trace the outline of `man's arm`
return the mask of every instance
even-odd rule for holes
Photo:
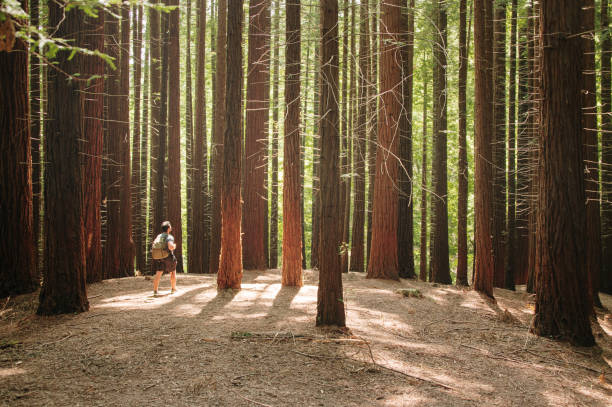
[[[168,249],[171,251],[175,250],[176,247],[176,243],[175,245],[173,237],[169,237],[167,242],[168,246]]]

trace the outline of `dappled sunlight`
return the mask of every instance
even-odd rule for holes
[[[27,372],[26,370],[18,367],[13,367],[9,368],[0,368],[0,378],[7,378],[11,376],[22,375],[26,374]]]

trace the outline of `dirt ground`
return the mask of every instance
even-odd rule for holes
[[[84,314],[49,317],[34,316],[38,295],[27,295],[0,301],[0,404],[14,406],[459,406],[612,406],[612,318],[601,311],[594,327],[598,347],[581,349],[528,334],[528,327],[533,315],[533,298],[523,292],[496,290],[497,305],[489,303],[473,291],[412,281],[393,282],[365,279],[364,275],[351,273],[343,277],[349,332],[315,328],[317,272],[305,271],[305,285],[301,289],[281,288],[279,270],[245,273],[241,292],[217,292],[214,275],[180,275],[178,293],[170,296],[168,276],[163,277],[160,297],[152,298],[152,281],[144,277],[110,280],[88,286],[91,310]],[[424,297],[404,297],[396,291],[401,288],[418,288]],[[605,306],[612,310],[612,297],[601,295]]]

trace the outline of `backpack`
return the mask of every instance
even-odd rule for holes
[[[152,244],[151,251],[152,258],[155,260],[159,260],[168,257],[169,253],[167,239],[168,235],[165,233],[160,233],[155,239]]]

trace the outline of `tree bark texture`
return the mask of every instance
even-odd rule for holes
[[[321,46],[320,67],[321,77],[320,110],[321,114],[320,127],[321,146],[320,161],[321,186],[320,229],[319,284],[317,296],[317,326],[328,325],[345,326],[345,311],[343,298],[340,247],[342,236],[342,226],[339,220],[343,210],[340,206],[340,148],[338,90],[338,65],[339,61],[338,42],[338,0],[320,0],[321,21]]]
[[[33,231],[35,264],[37,268],[37,275],[41,273],[40,264],[42,257],[40,254],[41,240],[41,230],[42,210],[41,205],[42,185],[41,178],[42,174],[41,151],[42,131],[41,121],[42,117],[41,106],[42,96],[41,82],[43,70],[41,63],[41,59],[36,55],[31,52],[29,56],[30,62],[30,90],[29,94],[30,114],[30,127],[32,171],[33,221]],[[30,24],[34,27],[38,27],[40,23],[40,0],[30,0],[29,4]]]
[[[82,159],[83,163],[83,212],[86,243],[86,283],[100,282],[103,278],[102,265],[101,220],[100,204],[102,199],[101,187],[104,121],[103,115],[104,101],[104,86],[103,79],[105,63],[102,59],[96,56],[83,56],[79,59],[83,65],[80,67],[81,77],[87,81],[81,83],[83,118],[83,134],[84,138]],[[83,18],[83,30],[79,38],[81,47],[104,52],[104,13],[100,13],[97,18],[86,17],[84,13],[80,13],[80,18]]]
[[[370,66],[369,61],[370,55],[369,32],[369,9],[367,0],[360,3],[359,63],[358,78],[358,106],[357,125],[353,147],[354,155],[354,183],[355,187],[354,198],[354,211],[352,227],[352,233],[350,267],[350,271],[365,272],[364,259],[364,248],[365,203],[366,197],[365,191],[366,169],[366,148],[368,108],[368,82]]]
[[[206,0],[198,0],[198,19],[196,78],[196,92],[194,145],[193,164],[193,184],[194,188],[192,193],[193,201],[192,215],[193,219],[193,233],[190,242],[188,272],[193,273],[207,273],[209,269],[209,251],[210,239],[207,219],[208,197],[207,145],[206,134],[206,91],[205,87],[206,49]]]
[[[372,240],[367,277],[399,280],[397,233],[398,205],[398,192],[396,186],[398,175],[398,147],[399,123],[402,112],[401,95],[402,68],[401,61],[401,49],[397,45],[401,39],[400,35],[402,18],[401,1],[395,0],[381,4],[381,34],[380,38],[381,62],[381,73],[380,80],[382,105],[379,112],[378,139],[376,158],[376,175],[374,187],[372,222]]]
[[[447,75],[446,71],[447,33],[447,4],[445,0],[439,0],[437,7],[437,29],[435,37],[434,58],[435,62],[434,69],[434,120],[437,124],[434,134],[433,169],[433,184],[434,192],[432,212],[434,217],[433,228],[433,240],[431,264],[433,281],[445,284],[451,284],[449,259],[448,208],[447,163]]]
[[[492,240],[493,195],[492,184],[493,180],[492,157],[492,142],[494,127],[493,106],[490,102],[493,98],[493,86],[492,69],[493,65],[492,40],[489,21],[492,15],[493,0],[474,0],[475,74],[475,195],[474,199],[475,205],[476,251],[474,283],[474,289],[488,296],[493,298],[493,282],[494,264]]]
[[[212,189],[211,200],[211,214],[210,273],[217,273],[219,269],[219,259],[221,247],[221,198],[223,182],[223,147],[225,127],[226,73],[227,68],[226,63],[227,21],[227,0],[219,0],[218,5],[217,39],[216,50],[216,65],[215,80],[214,123],[211,148]]]
[[[540,39],[542,43],[540,82],[541,115],[539,144],[538,187],[538,201],[545,204],[539,206],[537,216],[536,272],[536,291],[535,316],[531,330],[540,336],[565,338],[575,345],[586,346],[594,345],[590,319],[590,305],[586,256],[586,213],[584,185],[581,109],[581,63],[583,50],[579,34],[581,30],[581,8],[584,2],[577,0],[542,0],[540,8]]]
[[[423,133],[422,138],[421,187],[421,198],[420,205],[421,209],[420,230],[420,258],[419,279],[422,281],[427,281],[427,276],[428,272],[427,261],[428,250],[427,245],[428,213],[427,197],[428,193],[427,178],[428,167],[427,162],[427,106],[428,102],[427,91],[428,83],[426,80],[424,84],[423,107]]]
[[[280,33],[279,29],[280,23],[280,0],[275,0],[274,8],[275,12],[274,19],[274,26],[272,34],[274,43],[272,48],[275,56],[273,64],[272,91],[272,118],[273,124],[271,146],[271,178],[270,211],[270,262],[269,267],[275,270],[278,266],[278,211],[279,181],[278,177],[279,157],[279,143],[278,141],[280,132],[279,125],[279,80],[280,62],[279,41]],[[313,192],[313,200],[315,199]]]
[[[131,175],[132,187],[132,202],[131,202],[133,226],[133,236],[137,270],[142,273],[145,268],[145,244],[144,244],[146,229],[145,219],[143,209],[141,204],[142,200],[146,200],[146,193],[141,180],[141,168],[145,163],[146,149],[143,145],[141,135],[141,117],[142,87],[141,83],[143,62],[141,57],[142,43],[142,13],[141,6],[132,6],[132,54],[135,62],[133,72],[134,84],[133,88],[134,98],[132,145],[132,171]]]
[[[45,137],[45,160],[46,164],[44,173],[45,209],[45,240],[43,285],[40,293],[39,304],[37,311],[38,315],[48,315],[88,311],[89,307],[86,289],[86,274],[85,235],[83,216],[82,164],[80,157],[83,134],[83,113],[78,81],[74,79],[69,80],[56,69],[48,69],[48,120]],[[62,3],[49,2],[49,24],[57,28],[56,35],[61,38],[77,40],[83,29],[82,16],[76,8],[66,13]],[[63,52],[58,57],[57,69],[70,74],[78,72],[80,55],[69,60],[67,53]],[[29,255],[28,261],[32,262],[33,256]],[[26,54],[21,54],[25,61]]]
[[[2,181],[0,188],[0,217],[6,237],[0,244],[1,255],[0,264],[0,298],[34,291],[37,287],[36,251],[33,220],[32,163],[30,131],[30,107],[28,101],[28,46],[24,41],[17,39],[12,51],[0,51],[0,102],[3,112],[0,116],[0,174]],[[28,11],[27,2],[22,0],[21,5],[24,10]],[[79,159],[75,156],[75,166]]]
[[[243,248],[243,265],[246,270],[263,270],[267,268],[267,256],[264,250],[264,239],[265,217],[267,210],[266,191],[264,185],[268,128],[269,107],[270,49],[270,9],[269,0],[250,0],[249,15],[248,68],[247,80],[245,160],[244,205],[243,234],[242,238]]]
[[[371,38],[372,42],[371,49],[371,69],[369,81],[370,85],[368,101],[370,101],[369,111],[371,115],[368,120],[371,124],[368,134],[368,193],[367,213],[366,262],[369,265],[372,231],[372,214],[374,187],[375,182],[376,156],[377,147],[376,142],[378,130],[378,103],[379,99],[378,88],[378,66],[379,62],[378,53],[378,39],[379,35],[378,30],[378,1],[374,1],[371,9],[372,21]]]
[[[459,35],[459,80],[458,91],[459,127],[458,187],[458,211],[457,215],[458,219],[457,234],[457,270],[456,285],[460,286],[464,286],[468,285],[468,275],[467,270],[468,266],[467,225],[467,214],[469,173],[467,157],[467,77],[469,60],[468,58],[467,27],[467,0],[460,0],[459,13],[460,22]]]
[[[414,0],[411,0],[409,8],[404,7],[402,11],[402,45],[401,49],[402,63],[402,75],[401,79],[402,103],[399,126],[399,151],[400,165],[398,177],[399,189],[397,242],[398,246],[398,257],[399,277],[404,278],[416,278],[414,266],[414,250],[413,193],[412,122],[413,86],[414,26]]]
[[[300,2],[295,0],[287,0],[286,9],[286,41],[285,86],[285,98],[286,112],[284,124],[284,162],[283,169],[284,173],[283,192],[283,234],[282,257],[282,286],[302,286],[302,233],[300,179],[300,170],[301,108],[300,90],[301,46]]]
[[[221,199],[221,247],[217,285],[219,289],[240,289],[242,276],[241,208],[241,181],[242,119],[242,86],[243,80],[242,57],[242,35],[243,17],[242,0],[234,0],[228,9],[227,28],[227,64],[225,110],[225,117],[226,127],[224,137],[223,178],[224,180]]]

